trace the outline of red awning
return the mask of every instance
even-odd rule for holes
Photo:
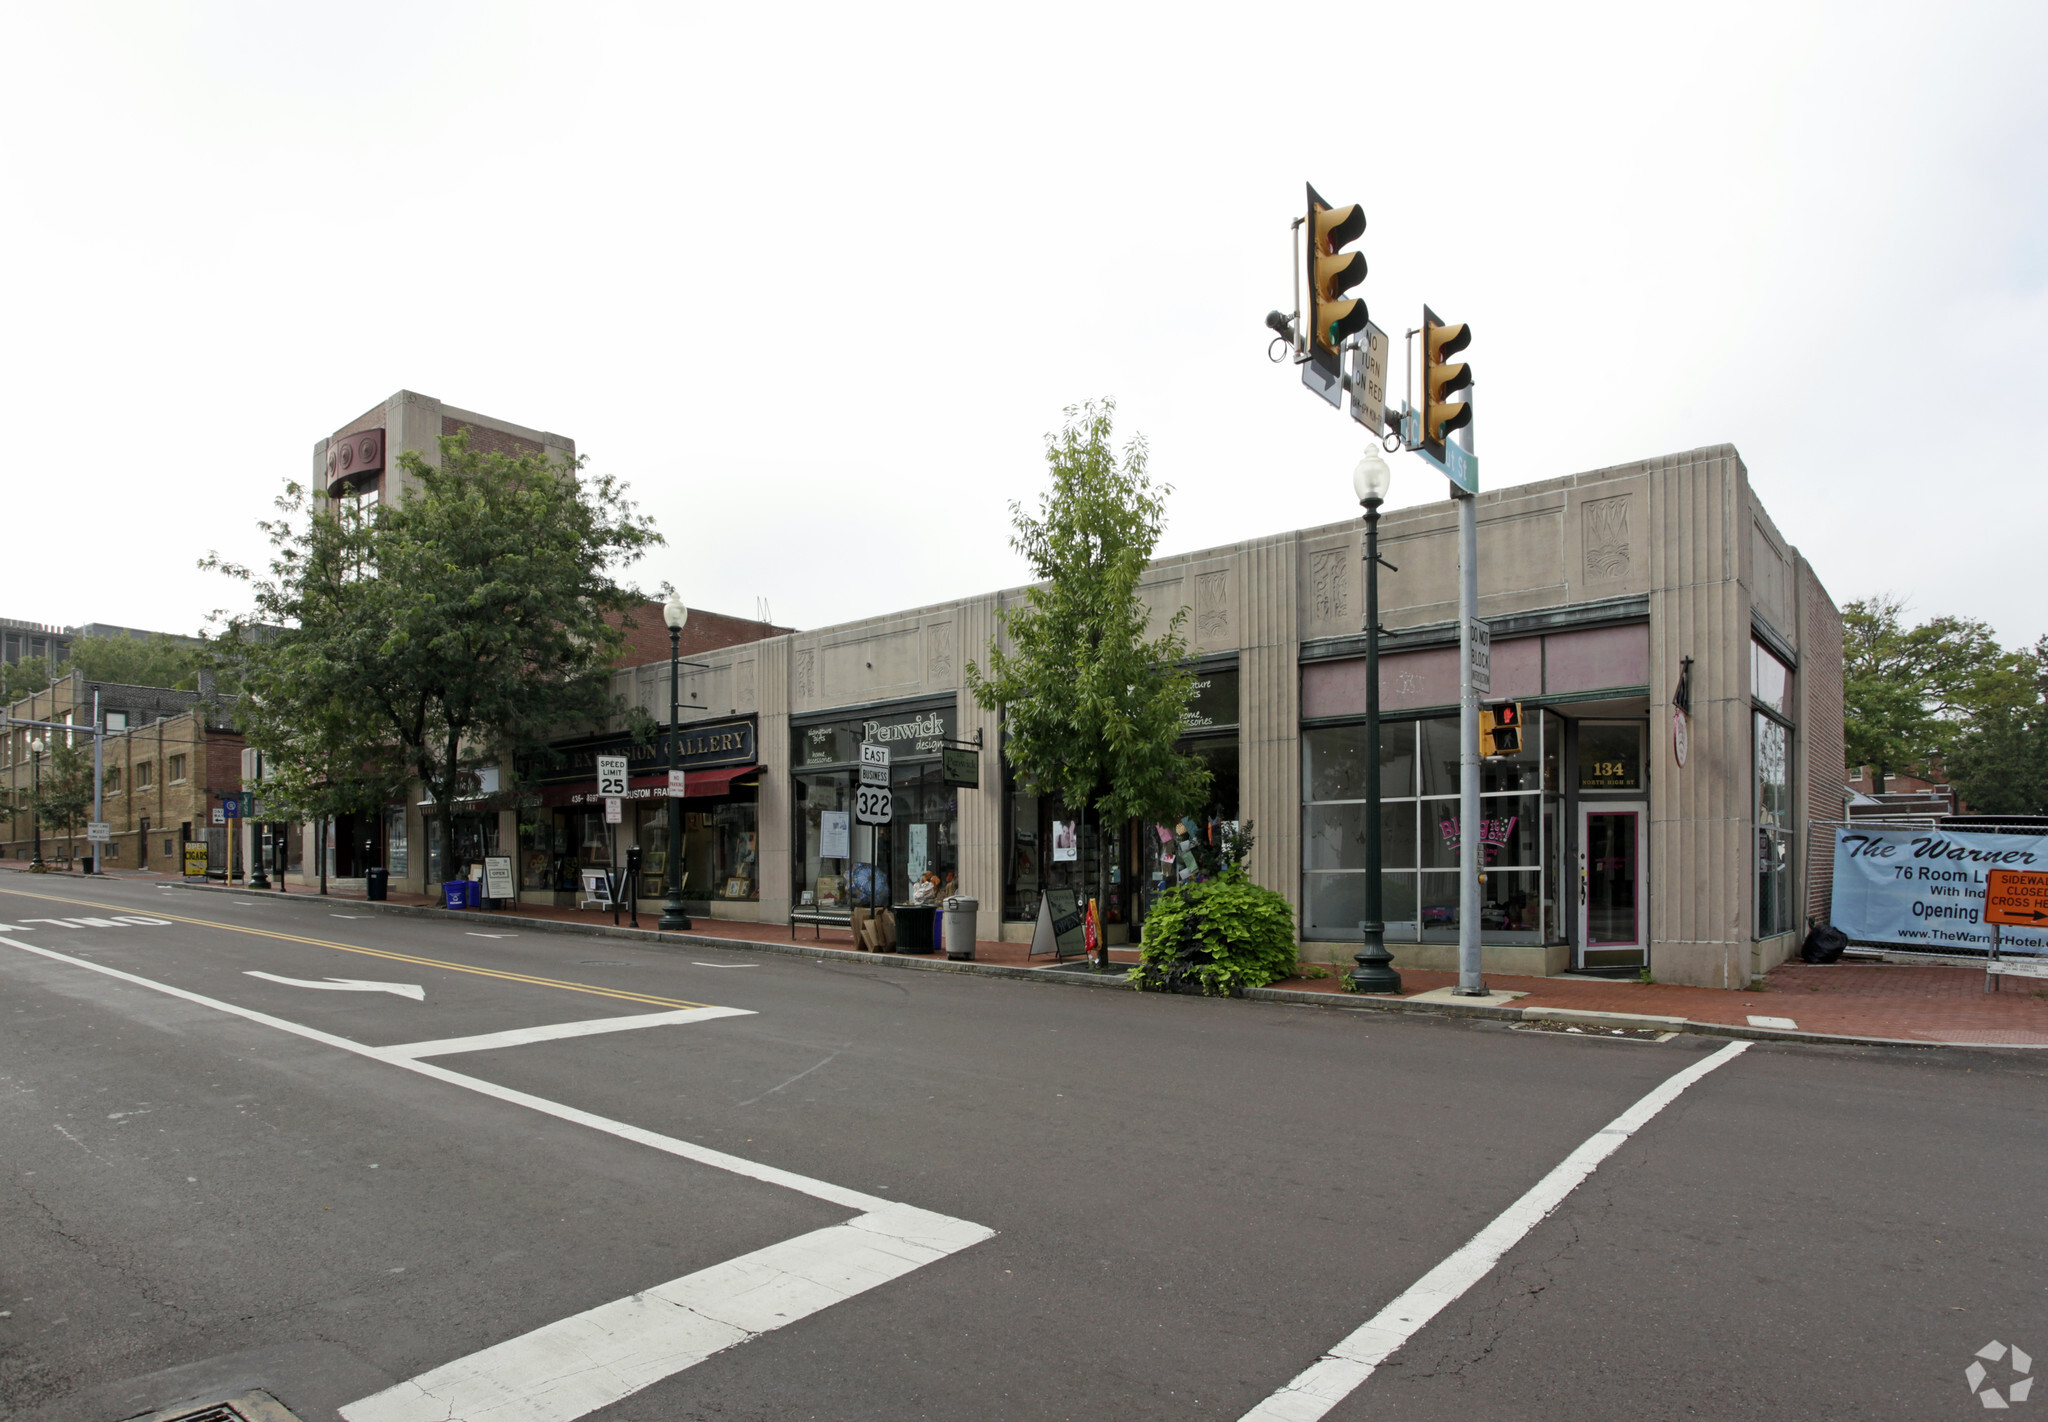
[[[761,765],[685,770],[686,799],[715,798],[728,794],[734,784],[759,773]],[[590,781],[580,785],[550,787],[542,791],[541,800],[544,807],[600,807],[603,801]],[[666,798],[667,772],[634,776],[623,799],[629,802],[659,801]]]

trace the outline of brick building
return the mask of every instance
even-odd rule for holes
[[[75,724],[74,745],[90,755],[95,695],[109,732],[102,750],[102,814],[114,835],[103,854],[108,867],[153,868],[176,872],[182,861],[181,843],[195,838],[209,841],[212,866],[225,864],[226,834],[211,825],[211,810],[221,795],[239,792],[242,737],[194,692],[91,681],[74,672],[8,708],[9,719]],[[41,774],[50,771],[50,754],[32,755],[29,742],[40,736],[47,742],[66,733],[9,724],[0,745],[0,783],[7,787],[7,809],[0,821],[0,857],[27,861],[33,854],[35,824],[24,798]],[[56,840],[46,831],[43,837],[44,860],[86,856],[84,838]]]

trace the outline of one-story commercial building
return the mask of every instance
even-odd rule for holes
[[[699,916],[783,922],[793,910],[845,904],[863,872],[898,902],[921,880],[980,901],[984,935],[1027,940],[1047,891],[1091,891],[1107,868],[1112,937],[1141,923],[1149,896],[1182,875],[1189,843],[1227,820],[1252,824],[1251,875],[1294,903],[1305,957],[1343,963],[1356,948],[1364,901],[1362,531],[1355,519],[1157,560],[1142,586],[1158,626],[1182,607],[1200,682],[1184,743],[1215,772],[1209,810],[1177,826],[1130,825],[1101,836],[1063,805],[1005,776],[1000,716],[977,705],[962,680],[1025,591],[1017,588],[695,654],[684,680],[686,898]],[[1723,445],[1481,494],[1478,505],[1480,614],[1492,627],[1492,696],[1520,699],[1527,717],[1522,753],[1484,767],[1482,954],[1490,972],[1650,971],[1658,980],[1736,989],[1789,955],[1811,916],[1826,916],[1825,882],[1806,872],[1806,836],[1843,814],[1842,618],[1812,569],[1765,513],[1736,450]],[[1457,571],[1454,505],[1445,500],[1384,515],[1381,662],[1384,893],[1389,945],[1399,966],[1451,966],[1458,932]],[[579,872],[641,847],[641,902],[658,906],[668,853],[663,743],[634,747],[620,723],[609,735],[579,737],[541,778],[539,810],[504,811],[500,839],[517,841],[523,895],[564,902]],[[889,747],[893,818],[878,830],[851,823],[863,743]],[[619,695],[666,723],[669,668],[663,660],[617,673]],[[627,753],[633,773],[622,824],[606,826],[594,779],[596,755]]]

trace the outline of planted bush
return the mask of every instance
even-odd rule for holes
[[[1174,991],[1198,990],[1205,995],[1241,995],[1245,989],[1270,985],[1293,974],[1297,961],[1294,918],[1285,896],[1252,883],[1240,865],[1230,865],[1214,877],[1185,884],[1160,894],[1148,911],[1143,927],[1140,962],[1130,978],[1141,990]]]

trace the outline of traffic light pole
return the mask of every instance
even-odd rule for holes
[[[1473,679],[1473,632],[1478,613],[1476,496],[1451,486],[1458,510],[1460,643],[1460,843],[1459,977],[1454,996],[1488,996],[1481,965],[1481,892],[1482,853],[1480,784],[1482,759],[1479,741],[1479,695]],[[1470,422],[1450,436],[1468,451],[1472,451],[1472,426]]]

